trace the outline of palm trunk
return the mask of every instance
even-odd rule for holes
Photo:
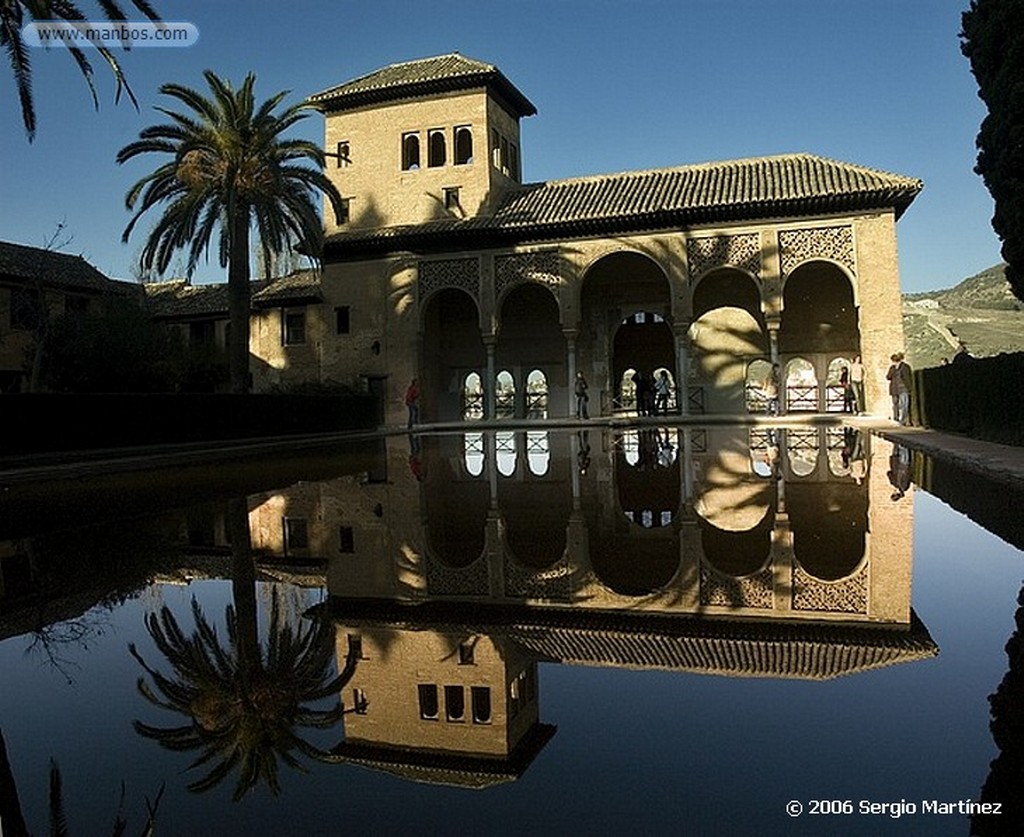
[[[232,393],[244,393],[250,391],[249,348],[250,322],[249,222],[249,212],[237,208],[234,217],[228,222],[232,225],[228,280],[230,331],[229,348],[229,364]]]
[[[226,504],[227,528],[231,541],[232,559],[232,591],[239,647],[240,667],[244,677],[250,677],[260,662],[260,652],[258,635],[255,562],[252,553],[247,505],[245,497],[229,499]]]

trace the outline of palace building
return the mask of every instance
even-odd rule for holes
[[[286,323],[316,311],[316,346],[253,346],[264,362],[258,373],[257,387],[289,380],[291,350],[302,353],[302,376],[311,375],[307,355],[314,356],[321,380],[359,382],[383,397],[389,422],[404,419],[403,392],[411,379],[420,380],[423,421],[573,414],[573,383],[580,372],[589,384],[591,416],[635,407],[635,375],[651,380],[665,371],[671,384],[671,409],[681,413],[736,413],[763,407],[762,384],[773,362],[780,365],[782,409],[818,412],[839,409],[838,370],[856,355],[863,356],[868,411],[885,414],[888,402],[884,375],[891,354],[904,347],[895,224],[923,186],[917,179],[802,153],[529,183],[523,183],[520,120],[536,113],[534,105],[494,66],[455,53],[392,65],[316,94],[308,100],[325,115],[327,173],[345,199],[340,212],[326,211],[326,241],[319,299],[272,313]],[[287,333],[268,322],[267,340]]]

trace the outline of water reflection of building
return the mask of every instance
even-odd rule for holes
[[[345,478],[321,484],[308,483],[250,503],[254,544],[292,556],[301,551],[328,558],[328,585],[342,659],[354,643],[363,657],[344,697],[347,708],[346,739],[338,753],[358,762],[422,780],[478,785],[516,777],[551,733],[539,718],[537,667],[539,661],[762,677],[825,679],[933,656],[938,650],[910,606],[912,497],[892,501],[888,472],[889,445],[840,428],[768,429],[756,427],[660,428],[650,426],[615,432],[548,433],[524,429],[389,441],[386,479]]]

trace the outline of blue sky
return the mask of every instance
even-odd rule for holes
[[[94,61],[102,106],[97,114],[72,59],[61,50],[31,50],[39,132],[33,144],[25,138],[10,70],[0,73],[0,239],[39,245],[62,221],[73,238],[65,251],[81,254],[110,276],[129,277],[147,227],[144,220],[127,246],[119,242],[129,216],[123,201],[128,187],[159,161],[142,157],[120,168],[113,162],[118,149],[135,139],[141,127],[160,121],[158,86],[169,80],[199,87],[206,68],[236,81],[255,70],[260,100],[287,88],[295,100],[390,63],[454,51],[495,64],[536,104],[539,114],[523,121],[523,175],[528,181],[802,151],[921,178],[926,188],[898,224],[901,272],[905,292],[947,287],[999,260],[999,243],[991,229],[992,202],[973,169],[975,136],[985,112],[959,44],[960,15],[968,0],[462,0],[403,2],[390,0],[151,0],[165,20],[191,21],[199,30],[199,42],[189,48],[135,49],[121,61],[142,108],[113,103],[114,84],[103,66]],[[296,132],[322,142],[322,118],[314,113]],[[222,271],[214,261],[199,267],[195,281],[224,281]],[[78,0],[84,13],[95,14],[92,0]]]

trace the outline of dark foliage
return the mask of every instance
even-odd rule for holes
[[[1024,301],[1024,0],[972,0],[969,9],[962,15],[961,50],[970,61],[972,72],[979,84],[979,95],[988,107],[988,116],[983,120],[977,140],[979,152],[975,171],[981,175],[996,204],[992,225],[1003,242],[1002,255],[1008,264],[1006,275],[1014,294]]]

